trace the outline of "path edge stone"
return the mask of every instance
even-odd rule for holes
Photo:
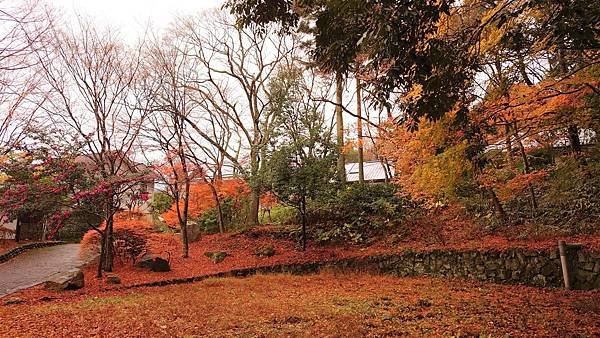
[[[16,257],[21,254],[33,249],[49,247],[66,244],[66,242],[62,241],[47,241],[45,242],[27,243],[15,248],[9,250],[5,252],[0,254],[0,264],[4,263]]]

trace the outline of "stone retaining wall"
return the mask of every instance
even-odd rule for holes
[[[59,241],[54,241],[50,242],[45,242],[31,243],[25,244],[7,251],[7,252],[0,254],[0,263],[3,263],[29,250],[34,249],[53,246],[58,245],[65,244],[65,242]]]
[[[401,255],[388,257],[377,260],[378,272],[402,276],[429,275],[447,277],[457,277],[504,284],[519,284],[543,287],[563,287],[562,271],[558,249],[553,251],[518,249],[512,249],[504,251],[469,251],[465,252],[449,250],[438,250],[425,253],[408,251]],[[600,252],[574,251],[570,251],[571,284],[574,289],[600,289]]]
[[[296,264],[285,264],[242,269],[208,275],[138,284],[128,287],[147,287],[196,282],[209,278],[242,277],[262,273],[281,273],[304,274],[315,273],[322,269],[333,269],[345,271],[363,271],[400,276],[430,275],[444,277],[457,277],[504,284],[517,284],[542,287],[563,287],[562,273],[558,251],[529,250],[525,249],[512,249],[504,251],[471,251],[437,250],[429,252],[420,252],[406,251],[401,254],[380,255],[356,258],[349,258],[333,261]],[[572,283],[574,289],[600,289],[600,252],[571,251]]]

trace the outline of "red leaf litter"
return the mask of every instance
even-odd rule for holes
[[[294,264],[326,261],[354,257],[363,257],[368,255],[401,253],[408,249],[423,252],[442,249],[446,250],[469,251],[504,250],[512,248],[525,248],[537,250],[556,250],[557,238],[541,238],[534,240],[516,240],[504,237],[488,235],[476,236],[462,236],[458,230],[468,228],[465,224],[448,223],[443,230],[418,227],[418,233],[409,234],[406,238],[392,243],[389,239],[374,242],[367,246],[339,245],[329,245],[325,246],[310,242],[305,252],[300,251],[295,241],[287,239],[279,239],[274,236],[276,227],[267,226],[257,227],[248,232],[205,235],[199,241],[189,244],[189,258],[182,258],[181,241],[177,234],[158,233],[153,231],[151,224],[140,217],[135,218],[119,216],[115,223],[115,229],[122,228],[134,229],[147,235],[148,251],[169,260],[172,271],[160,273],[135,268],[132,261],[122,261],[116,258],[114,271],[121,279],[122,285],[108,285],[103,278],[96,278],[97,261],[93,262],[84,267],[85,288],[75,291],[58,293],[47,291],[40,285],[21,291],[14,296],[33,302],[48,298],[64,300],[80,297],[85,297],[128,286],[151,282],[200,276],[238,269],[268,266],[283,264]],[[586,250],[598,250],[600,246],[600,236],[581,236],[579,237],[562,237],[569,242],[583,244]],[[227,256],[222,262],[214,264],[204,253],[218,251],[226,252]],[[271,257],[259,257],[256,253],[267,245],[272,245],[275,250],[275,255]],[[452,232],[456,236],[445,240],[427,235],[427,231],[439,233]],[[84,237],[82,244],[84,252],[93,242],[91,232]],[[428,239],[419,241],[415,238]]]

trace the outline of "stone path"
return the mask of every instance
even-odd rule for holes
[[[84,263],[79,256],[80,244],[66,244],[51,247],[31,250],[12,259],[4,263],[0,264],[0,298],[17,291],[26,288],[45,282],[52,276],[57,274],[64,273],[69,270],[80,266]]]

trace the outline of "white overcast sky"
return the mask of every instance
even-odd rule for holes
[[[105,24],[118,28],[123,38],[129,42],[133,42],[143,34],[150,21],[154,29],[163,29],[176,17],[180,15],[191,15],[196,14],[206,9],[221,7],[225,0],[45,0],[48,4],[62,10],[68,19],[73,19],[77,15],[88,16],[92,18],[99,24]]]

